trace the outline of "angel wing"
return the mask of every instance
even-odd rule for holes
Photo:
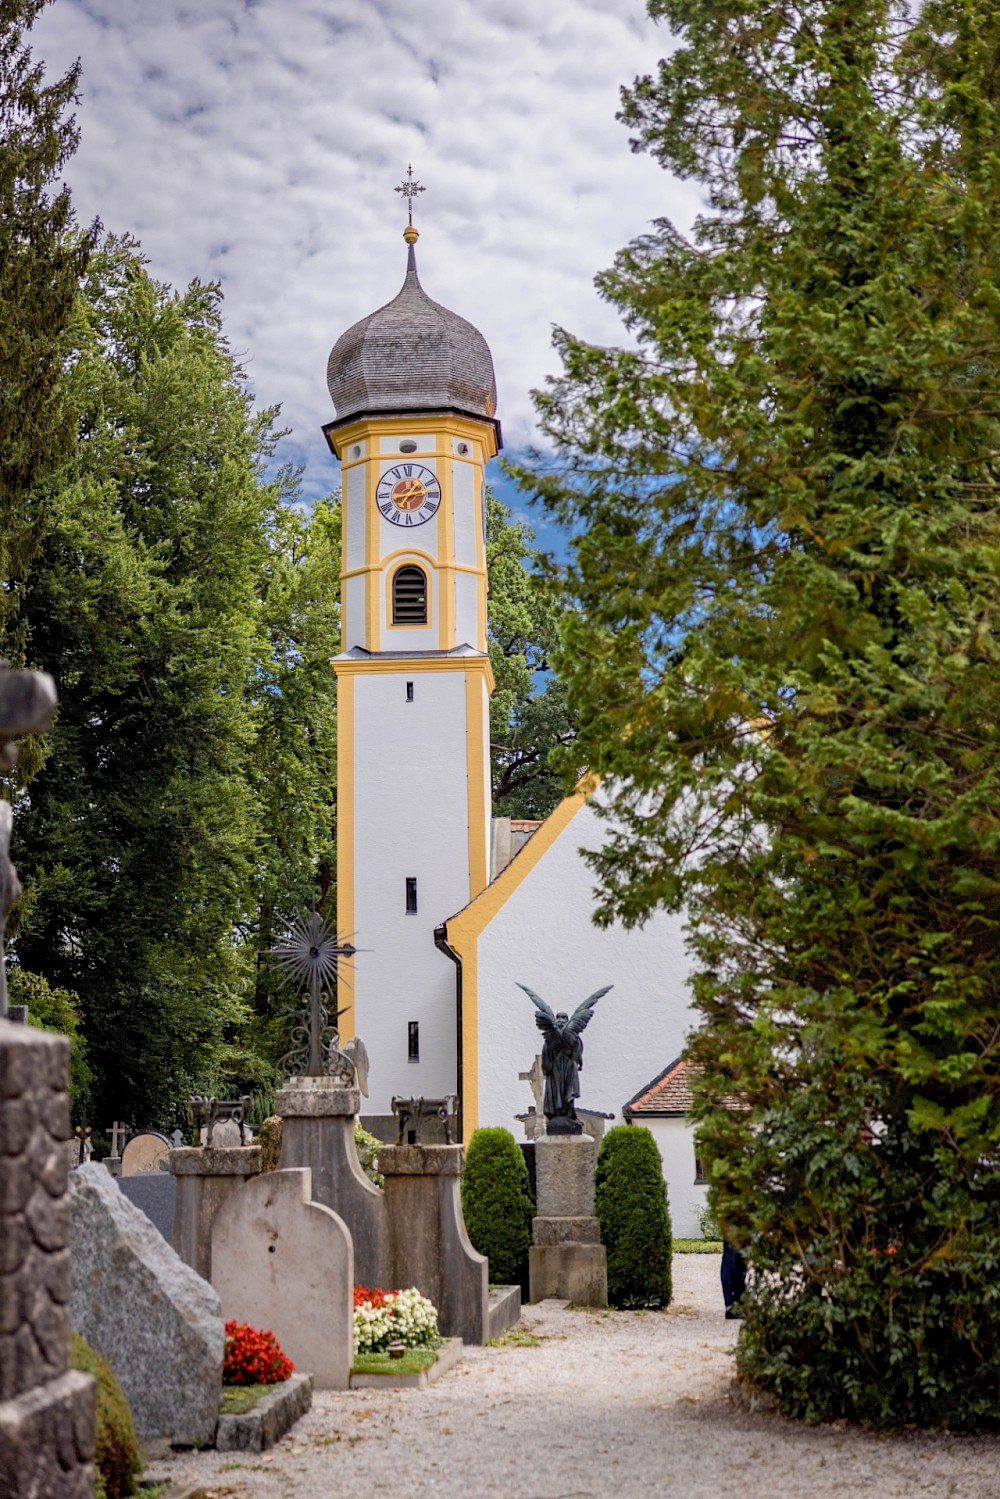
[[[589,1022],[592,1017],[594,1007],[599,999],[611,990],[615,986],[609,985],[598,990],[581,1003],[573,1013],[566,1025],[566,1031],[579,1035]]]
[[[554,1013],[545,1001],[524,984],[516,984],[528,995],[538,1012],[535,1017],[536,1024],[541,1031],[547,1033],[550,1027],[556,1028],[556,1018]]]
[[[345,1043],[342,1049],[354,1065],[359,1089],[364,1097],[368,1098],[368,1081],[369,1059],[364,1041],[359,1037],[354,1037]]]

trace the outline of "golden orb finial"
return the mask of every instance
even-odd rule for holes
[[[419,232],[411,223],[404,229],[403,236],[405,242],[411,246],[416,243],[419,238]]]

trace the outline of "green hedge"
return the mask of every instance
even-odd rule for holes
[[[647,1128],[622,1125],[609,1130],[601,1142],[596,1169],[596,1211],[607,1252],[609,1303],[618,1307],[665,1307],[671,1299],[672,1233],[661,1159],[657,1144]]]
[[[71,1364],[74,1369],[94,1376],[97,1382],[97,1405],[95,1471],[95,1499],[120,1499],[139,1493],[136,1478],[143,1466],[142,1459],[130,1410],[119,1385],[108,1365],[82,1337],[73,1332],[71,1343]]]
[[[462,1203],[467,1231],[474,1247],[489,1258],[489,1280],[494,1285],[519,1284],[526,1288],[528,1252],[531,1241],[531,1223],[535,1210],[524,1155],[510,1131],[497,1127],[477,1129],[473,1134],[468,1146],[462,1185]]]

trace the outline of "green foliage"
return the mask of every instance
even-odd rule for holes
[[[518,1284],[526,1287],[528,1250],[531,1242],[531,1223],[535,1210],[526,1163],[522,1152],[510,1131],[497,1127],[475,1129],[469,1142],[462,1181],[462,1207],[467,1231],[474,1248],[488,1257],[490,1282],[495,1285]]]
[[[44,763],[16,801],[14,845],[26,893],[12,923],[18,962],[81,999],[99,1114],[168,1123],[191,1092],[231,1096],[270,1083],[273,1069],[256,1044],[246,999],[252,993],[262,917],[302,904],[306,870],[327,854],[333,791],[317,788],[329,771],[331,696],[302,704],[292,666],[314,682],[331,633],[331,607],[314,580],[297,588],[314,555],[309,527],[284,507],[295,495],[293,476],[262,477],[275,441],[272,412],[255,413],[245,378],[222,334],[218,289],[196,283],[181,295],[151,281],[133,244],[112,240],[94,257],[76,319],[72,395],[82,417],[76,455],[47,486],[47,528],[22,597],[28,661],[55,674],[61,702]],[[321,506],[318,550],[326,559],[337,524]]]
[[[813,0],[785,9],[762,0],[652,0],[651,14],[668,22],[678,44],[655,74],[625,92],[623,115],[641,149],[698,183],[705,207],[688,239],[662,220],[599,280],[638,342],[631,350],[598,350],[559,334],[566,373],[539,401],[560,471],[524,478],[575,531],[558,663],[581,731],[574,753],[602,775],[616,829],[594,863],[604,884],[602,919],[641,923],[657,906],[686,906],[697,977],[700,1142],[718,1223],[759,1271],[745,1305],[738,1366],[794,1415],[995,1427],[1000,1369],[1000,1052],[995,1044],[1000,975],[1000,634],[996,606],[1000,426],[1000,11],[985,0]]]
[[[70,1037],[69,1091],[71,1116],[78,1117],[86,1113],[89,1106],[92,1075],[88,1064],[86,1039],[81,1030],[81,1017],[78,997],[70,991],[52,987],[41,975],[29,973],[15,966],[8,975],[8,992],[10,1004],[29,1006],[29,1024],[44,1030],[62,1033]]]
[[[120,1386],[106,1363],[81,1336],[73,1332],[71,1340],[71,1365],[73,1369],[94,1376],[97,1382],[96,1450],[95,1455],[96,1482],[95,1499],[118,1499],[138,1493],[137,1475],[141,1472],[143,1464],[131,1413]]]
[[[358,1120],[354,1127],[354,1138],[359,1162],[364,1172],[377,1187],[384,1186],[384,1175],[378,1170],[377,1157],[384,1143],[364,1128]]]
[[[0,560],[0,654],[17,655],[21,641],[15,627],[20,588],[44,524],[42,510],[30,499],[39,480],[66,459],[73,446],[73,422],[63,370],[69,348],[66,333],[77,291],[96,232],[74,233],[70,192],[58,179],[77,145],[78,133],[69,108],[77,97],[79,63],[54,84],[45,84],[43,65],[34,62],[25,37],[48,0],[7,0],[0,12],[0,328]]]
[[[672,1233],[660,1152],[649,1129],[622,1125],[611,1128],[603,1137],[598,1154],[595,1178],[595,1210],[601,1226],[601,1238],[607,1250],[609,1304],[618,1307],[666,1307],[671,1300]]]
[[[563,781],[548,761],[551,750],[572,745],[576,730],[561,681],[551,671],[550,655],[555,643],[560,606],[550,579],[542,569],[540,556],[532,550],[533,533],[523,522],[512,520],[508,508],[487,492],[487,562],[489,582],[488,647],[496,684],[490,707],[493,815],[535,819],[545,818],[564,794]]]
[[[262,1173],[279,1169],[283,1135],[283,1122],[280,1116],[272,1115],[262,1121],[256,1140],[262,1150]]]

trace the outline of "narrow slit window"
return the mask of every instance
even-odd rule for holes
[[[408,1061],[413,1062],[419,1062],[419,1022],[411,1020],[408,1024]]]
[[[405,908],[408,914],[417,912],[417,881],[416,877],[406,877],[405,882],[406,901]]]
[[[422,569],[416,566],[410,565],[400,568],[394,575],[392,583],[392,621],[394,625],[423,625],[428,622],[427,579]]]
[[[414,702],[414,683],[411,681],[406,681],[406,702]]]

